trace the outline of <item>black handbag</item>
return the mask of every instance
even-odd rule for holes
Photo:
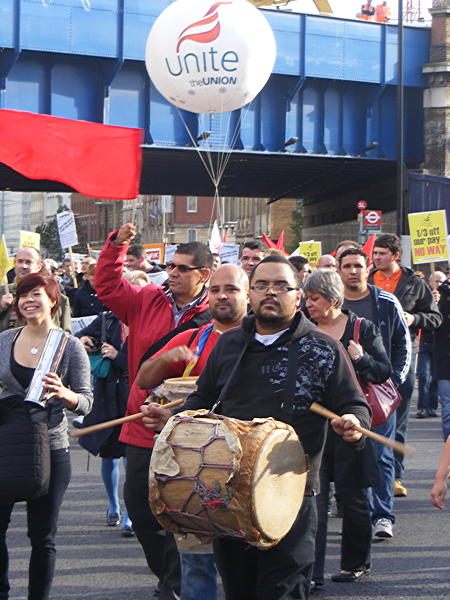
[[[48,493],[50,477],[50,449],[47,423],[37,423],[25,420],[16,420],[0,425],[0,505],[10,504],[15,502],[33,500]]]

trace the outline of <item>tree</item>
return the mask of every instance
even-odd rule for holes
[[[299,241],[301,241],[302,237],[302,208],[301,203],[297,208],[292,211],[292,219],[291,230],[294,235],[294,241],[285,249],[289,252],[293,252],[298,246]]]
[[[59,261],[63,260],[64,254],[63,249],[61,248],[57,224],[56,217],[36,227],[35,231],[41,235],[41,247],[45,252],[45,254]],[[57,209],[57,214],[66,210],[70,210],[66,205]]]

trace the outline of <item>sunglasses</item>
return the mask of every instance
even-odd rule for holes
[[[198,267],[194,266],[192,267],[187,265],[181,264],[176,264],[172,262],[170,262],[166,264],[167,271],[171,271],[177,268],[179,272],[184,273],[189,272],[187,271],[202,269],[206,267],[201,266]]]

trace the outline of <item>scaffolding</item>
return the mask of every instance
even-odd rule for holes
[[[406,0],[406,4],[404,12],[404,21],[407,23],[415,23],[420,22],[424,20],[421,13],[421,0]]]

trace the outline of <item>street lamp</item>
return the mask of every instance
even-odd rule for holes
[[[396,163],[396,172],[397,176],[396,185],[396,204],[397,214],[396,227],[397,235],[400,236],[404,233],[404,216],[405,212],[404,207],[404,114],[404,89],[403,66],[403,0],[398,0],[398,18],[397,41],[397,140]]]

